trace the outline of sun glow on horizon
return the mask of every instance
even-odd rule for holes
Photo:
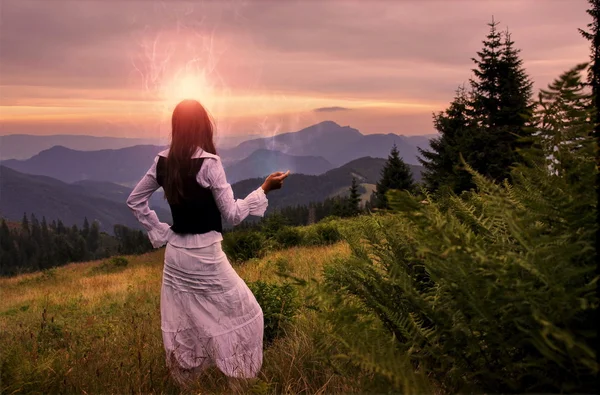
[[[164,100],[168,108],[172,108],[182,101],[189,99],[198,101],[210,109],[215,102],[215,98],[216,93],[208,81],[204,72],[198,73],[186,73],[180,76],[176,76],[164,86],[163,91]]]

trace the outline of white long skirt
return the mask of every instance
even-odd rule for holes
[[[167,243],[161,293],[161,326],[168,365],[177,382],[188,381],[196,376],[207,367],[215,365],[227,376],[241,378],[256,377],[262,365],[262,355],[264,323],[262,310],[249,288],[232,267],[221,247],[221,242],[201,248],[180,248]]]

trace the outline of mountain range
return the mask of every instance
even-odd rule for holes
[[[17,159],[27,159],[43,151],[56,146],[63,146],[72,150],[85,151],[92,151],[108,149],[117,149],[140,145],[162,145],[159,139],[139,138],[101,137],[82,135],[54,135],[44,136],[20,134],[8,135],[0,136],[0,160]]]
[[[87,180],[102,181],[133,187],[147,171],[156,155],[167,147],[147,145],[130,147],[115,150],[81,151],[74,150],[61,146],[57,146],[43,151],[27,160],[19,160],[13,159],[0,162],[3,165],[23,173],[48,176],[69,183]],[[321,174],[334,167],[331,163],[321,157],[309,156],[294,156],[275,151],[259,149],[245,158],[225,167],[228,181],[232,183],[248,178],[261,177],[282,169],[289,170],[294,173],[311,174]]]
[[[91,221],[98,220],[102,230],[112,234],[114,224],[121,224],[134,228],[141,229],[140,225],[125,204],[131,188],[113,183],[87,180],[79,181],[70,184],[50,177],[25,174],[0,165],[0,217],[19,222],[24,213],[34,214],[39,218],[45,216],[48,220],[61,219],[68,227],[74,224],[81,225],[84,217]],[[354,176],[363,187],[373,186],[378,180],[386,159],[365,157],[357,159],[320,175],[291,174],[286,180],[284,189],[273,191],[269,194],[269,211],[286,206],[303,205],[347,192]],[[151,196],[150,205],[162,221],[170,223],[171,219],[170,212],[161,189]],[[242,198],[262,184],[264,178],[254,178],[233,183],[232,187],[235,198]],[[421,166],[410,165],[415,180],[419,181],[421,176]]]
[[[382,168],[393,144],[397,145],[400,154],[411,168],[415,179],[420,180],[422,167],[416,165],[417,147],[427,147],[430,136],[402,136],[390,134],[363,135],[358,130],[327,121],[296,132],[245,141],[232,148],[218,148],[224,164],[227,176],[237,198],[242,198],[263,183],[264,177],[274,171],[292,171],[283,188],[269,194],[269,211],[285,206],[302,205],[346,193],[354,176],[364,190],[363,197],[367,198],[379,179]],[[116,223],[140,229],[140,226],[125,204],[126,199],[133,187],[147,171],[155,157],[166,146],[149,144],[107,149],[91,150],[91,144],[99,139],[88,136],[70,136],[75,145],[80,144],[80,150],[58,145],[45,149],[24,160],[12,159],[0,161],[0,215],[10,220],[20,221],[24,212],[51,219],[61,219],[66,225],[81,224],[85,216],[91,221],[98,220],[104,231],[110,232]],[[151,197],[150,204],[163,221],[170,221],[170,210],[160,190]],[[5,141],[14,144],[16,137],[2,136],[2,150],[6,151]],[[123,144],[123,141],[101,140],[106,144]],[[25,155],[22,149],[12,156]],[[58,140],[43,139],[39,141],[53,142]],[[53,136],[60,140],[66,136]]]
[[[85,180],[107,181],[132,186],[144,175],[151,165],[156,155],[166,147],[151,145],[139,145],[136,146],[118,149],[110,149],[94,151],[80,151],[60,146],[56,146],[43,151],[27,160],[10,160],[2,161],[1,164],[23,173],[48,176],[69,183]]]
[[[221,150],[220,154],[224,160],[232,160],[245,158],[257,150],[263,149],[279,151],[289,155],[302,156],[320,156],[336,166],[340,166],[354,159],[366,156],[387,158],[393,145],[397,145],[400,155],[407,164],[419,164],[417,147],[428,147],[430,136],[404,136],[393,134],[377,134],[363,135],[356,129],[346,126],[342,126],[332,121],[325,121],[296,132],[280,134],[270,137],[249,140],[241,143],[235,148]]]
[[[76,225],[81,226],[85,216],[90,221],[98,221],[101,229],[112,234],[114,224],[121,224],[134,228],[141,229],[140,225],[124,202],[130,191],[123,190],[119,192],[120,186],[107,184],[92,186],[83,184],[68,184],[50,177],[26,174],[16,171],[5,166],[0,166],[0,216],[12,220],[20,220],[24,213],[33,214],[40,219],[45,216],[47,220],[60,219],[66,226]],[[154,207],[159,217],[164,221],[170,221],[170,212],[160,207]],[[98,193],[99,189],[104,193]]]
[[[75,150],[84,151],[92,151],[110,149],[117,149],[141,145],[156,145],[160,146],[169,144],[167,139],[151,138],[102,137],[83,135],[41,135],[12,134],[0,136],[0,160],[19,159],[28,159],[42,151],[46,150],[55,146],[61,146]],[[217,132],[215,136],[215,141],[218,147],[225,148],[235,147],[241,142],[251,138],[260,137],[254,134],[236,135],[224,135]]]
[[[427,147],[430,136],[401,136],[393,134],[381,134],[363,135],[357,130],[328,120],[297,132],[280,134],[273,137],[248,140],[231,149],[219,149],[219,153],[226,168],[226,173],[231,183],[250,178],[261,177],[278,170],[290,170],[294,174],[317,175],[361,157],[371,156],[386,159],[394,143],[407,164],[417,164],[418,147]],[[1,164],[24,173],[49,176],[68,183],[84,180],[106,181],[131,187],[136,184],[148,169],[154,158],[166,146],[152,145],[138,145],[132,147],[86,151],[77,150],[63,146],[55,146],[44,150],[26,160],[2,160]]]

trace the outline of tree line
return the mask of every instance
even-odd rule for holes
[[[65,265],[71,262],[79,262],[105,258],[119,254],[137,254],[149,251],[152,247],[146,235],[141,231],[128,228],[122,225],[114,225],[114,236],[101,232],[97,222],[90,223],[86,217],[81,228],[76,225],[69,227],[64,225],[60,219],[48,223],[44,216],[40,221],[33,213],[28,217],[25,213],[21,222],[9,227],[9,223],[3,218],[0,224],[0,275],[7,276]]]

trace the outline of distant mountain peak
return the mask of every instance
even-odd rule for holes
[[[340,127],[342,126],[333,121],[329,120],[327,120],[320,122],[313,126],[333,126]]]
[[[40,154],[44,152],[52,151],[53,152],[63,152],[67,151],[69,152],[76,151],[76,150],[69,148],[63,145],[56,145],[51,147],[40,151]]]
[[[291,132],[300,134],[304,132],[315,130],[323,131],[328,132],[328,131],[347,130],[353,131],[359,134],[362,134],[358,130],[353,128],[349,126],[342,126],[335,122],[330,120],[326,120],[313,125],[307,127],[297,132]]]

